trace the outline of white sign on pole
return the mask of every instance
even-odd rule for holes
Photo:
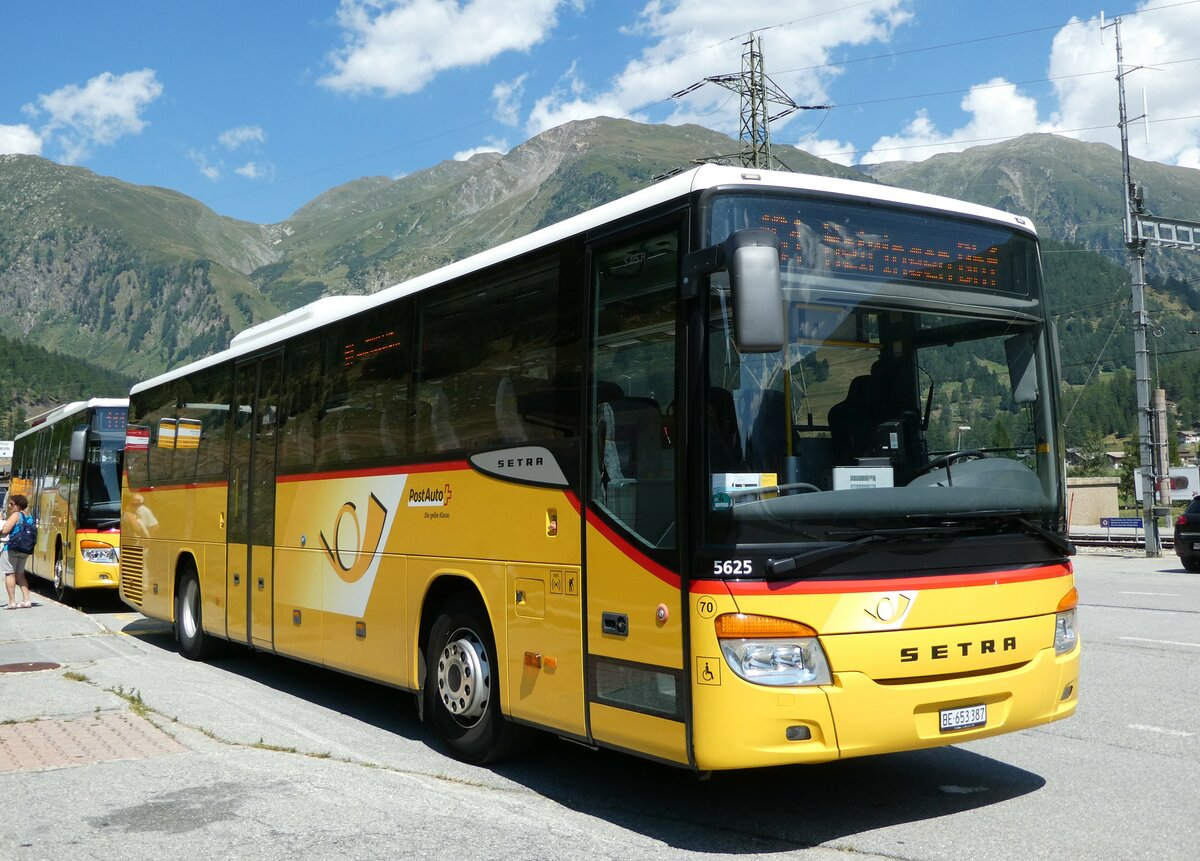
[[[1200,493],[1200,467],[1189,467],[1173,466],[1168,470],[1171,480],[1172,500],[1176,502],[1183,501],[1188,501],[1194,496]],[[1142,473],[1139,471],[1134,473],[1135,494],[1139,502],[1143,500]]]

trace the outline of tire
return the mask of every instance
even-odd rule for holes
[[[65,584],[65,561],[60,551],[56,554],[53,569],[53,579],[52,579],[54,599],[60,603],[64,602],[68,589]]]
[[[1183,556],[1181,559],[1182,564],[1187,571],[1195,573],[1200,572],[1200,556]]]
[[[201,595],[197,576],[194,570],[186,570],[181,577],[176,595],[175,619],[174,630],[180,653],[190,660],[204,660],[214,652],[214,639],[203,631]]]
[[[494,640],[485,612],[477,600],[465,593],[451,596],[440,609],[430,631],[425,650],[426,668],[422,716],[457,759],[478,764],[492,762],[511,754],[519,747],[523,732],[503,716],[500,709],[500,677]]]

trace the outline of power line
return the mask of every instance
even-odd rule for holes
[[[938,142],[866,149],[846,150],[823,154],[823,157],[864,154],[874,152],[889,152],[903,150],[941,147],[964,144],[985,143],[1011,140],[1029,133],[1052,134],[1064,135],[1072,133],[1113,128],[1110,124],[1094,125],[1094,126],[1065,129],[1049,129],[1036,132],[1025,132],[1011,135],[966,139],[946,139]],[[1173,122],[1200,118],[1200,114],[1189,115],[1150,120],[1153,123]]]
[[[937,91],[907,95],[901,95],[853,102],[835,103],[832,107],[836,109],[862,106],[923,98],[932,98],[940,96],[953,95],[999,88],[1027,86],[1040,83],[1052,83],[1056,81],[1112,74],[1112,68],[1044,78],[994,84],[980,84],[965,88]],[[1200,56],[1178,60],[1162,61],[1155,60],[1155,66],[1173,65],[1200,61]]]
[[[816,70],[847,65],[851,64],[952,48],[1043,32],[1050,30],[1060,30],[1068,27],[1093,24],[1091,19],[1037,27],[963,40],[843,60],[782,71],[778,74]],[[1119,13],[1119,16],[1130,17],[1182,6],[1195,5],[1199,0],[1185,0],[1177,3],[1129,12]]]

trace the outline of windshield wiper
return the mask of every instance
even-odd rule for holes
[[[883,538],[879,533],[871,533],[853,541],[815,548],[790,557],[778,559],[768,559],[765,565],[765,570],[768,577],[792,574],[800,564],[809,564],[846,554],[853,550]],[[798,577],[814,576],[820,571],[813,571]]]
[[[1052,546],[1066,556],[1074,556],[1077,551],[1075,545],[1066,537],[1045,528],[1022,516],[1017,516],[1013,519],[1027,530],[1044,539]]]
[[[1063,555],[1072,556],[1077,552],[1074,544],[1064,536],[1046,528],[1028,519],[1027,512],[1019,509],[1003,509],[999,510],[984,510],[952,515],[954,520],[980,521],[993,518],[1006,519],[1021,526],[1026,532],[1044,540]],[[943,523],[942,527],[949,527],[951,523]]]
[[[790,575],[796,579],[818,576],[826,566],[820,566],[811,571],[795,574],[800,567],[828,561],[850,553],[871,543],[896,541],[913,538],[928,540],[972,533],[979,534],[987,531],[986,520],[996,518],[1007,519],[1019,525],[1027,532],[1043,539],[1056,550],[1067,556],[1075,555],[1076,551],[1074,544],[1064,537],[1027,519],[1021,510],[992,510],[957,514],[930,525],[878,530],[849,530],[829,533],[829,537],[844,536],[852,540],[820,546],[789,557],[767,560],[765,570],[769,579]]]
[[[828,533],[830,537],[846,536],[852,539],[811,549],[789,557],[778,559],[768,559],[765,568],[767,576],[792,574],[798,567],[848,554],[870,543],[894,541],[910,538],[927,539],[964,531],[967,527],[960,526],[948,529],[944,527],[912,527],[872,530],[851,530]],[[817,576],[821,569],[798,575],[799,578]]]

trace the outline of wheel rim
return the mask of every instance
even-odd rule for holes
[[[60,597],[65,592],[64,575],[64,562],[62,558],[55,559],[54,569],[53,584],[56,594]]]
[[[458,629],[450,638],[438,659],[436,680],[438,696],[446,709],[461,726],[470,727],[477,723],[485,713],[490,697],[490,661],[482,640],[470,629]]]
[[[185,585],[180,615],[180,623],[185,639],[190,640],[195,637],[197,630],[196,596],[197,588],[194,580],[189,579]]]

